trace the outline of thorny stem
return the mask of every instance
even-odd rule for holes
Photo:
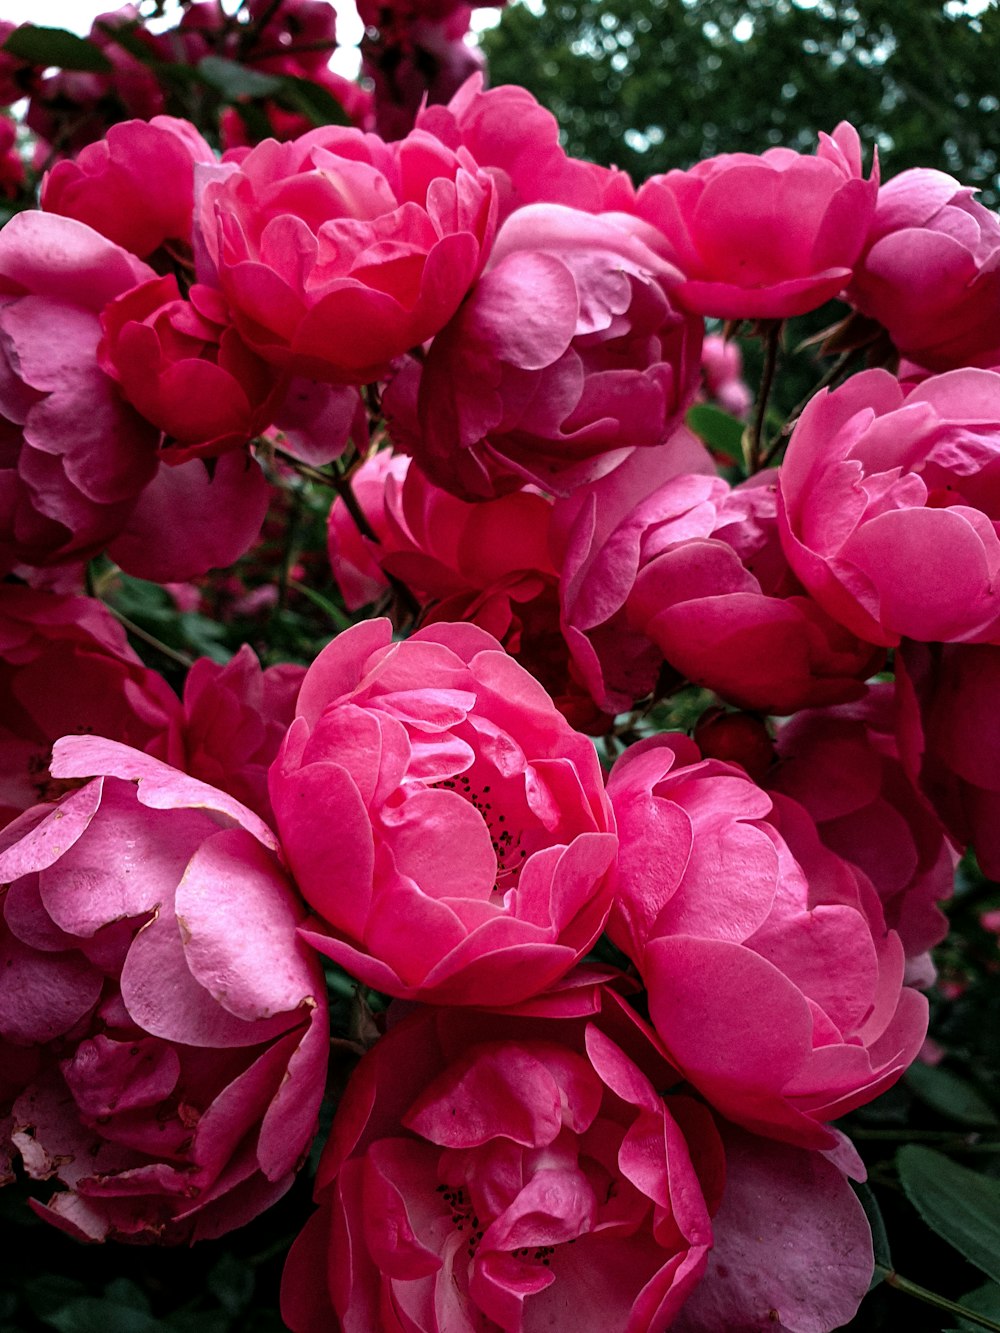
[[[989,1318],[922,1287],[881,1264],[876,1264],[876,1269],[888,1285],[923,1302],[961,1318],[993,1333],[1000,1333],[1000,1324]]]
[[[782,320],[775,320],[769,326],[765,341],[765,357],[754,418],[751,429],[747,451],[747,465],[750,475],[757,473],[764,465],[765,457],[769,458],[773,451],[773,446],[765,450],[763,443],[763,430],[768,402],[776,370],[782,330]]]

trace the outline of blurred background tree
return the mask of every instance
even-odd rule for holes
[[[886,177],[917,165],[937,167],[980,189],[982,202],[995,208],[1000,198],[1000,6],[955,0],[638,0],[531,0],[509,6],[497,27],[482,36],[493,84],[522,83],[559,118],[570,153],[627,169],[636,180],[722,152],[758,152],[777,144],[811,152],[819,129],[831,130],[841,118],[852,121],[865,143],[877,143]]]

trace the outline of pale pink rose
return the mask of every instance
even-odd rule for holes
[[[908,958],[917,957],[941,941],[947,932],[947,921],[937,904],[951,895],[958,856],[935,813],[910,780],[903,767],[894,734],[894,690],[890,683],[872,685],[860,702],[800,713],[777,730],[777,764],[764,782],[768,789],[790,795],[811,814],[824,845],[862,869],[878,891],[888,925],[900,935]]]
[[[973,198],[976,190],[935,169],[917,168],[903,172],[882,186],[864,253],[846,295],[854,306],[883,325],[900,353],[927,368],[938,372],[969,365],[996,366],[1000,360],[1000,335],[995,314],[1000,300],[1000,218]]]
[[[108,301],[155,275],[144,263],[79,221],[36,212],[21,212],[0,231],[0,569],[9,570],[17,564],[51,566],[87,558],[98,553],[125,523],[139,494],[155,473],[158,432],[136,413],[97,364],[96,350],[100,337],[99,313]]]
[[[299,694],[297,715],[270,774],[270,793],[283,846],[299,889],[317,915],[303,937],[367,984],[396,996],[462,1004],[511,1003],[540,992],[567,972],[601,933],[610,907],[616,840],[596,753],[590,741],[570,728],[542,687],[487,634],[474,625],[437,624],[393,644],[388,620],[361,622],[334,639],[309,669]]]
[[[451,318],[485,262],[495,227],[494,187],[463,148],[454,154],[431,135],[416,131],[392,146],[352,128],[325,127],[284,145],[268,140],[251,151],[229,175],[206,185],[201,207],[201,224],[209,253],[243,338],[266,359],[295,373],[338,383],[364,383],[382,376],[392,359],[434,336]]]
[[[178,1243],[216,1236],[248,1221],[286,1192],[315,1132],[326,1067],[328,1036],[323,971],[295,938],[302,912],[287,880],[274,837],[260,819],[230,797],[128,747],[93,736],[60,740],[52,766],[58,779],[101,775],[52,807],[36,807],[6,830],[0,880],[7,883],[0,936],[5,982],[0,1008],[0,1039],[40,1054],[40,1067],[12,1105],[12,1139],[28,1177],[57,1183],[47,1203],[31,1203],[37,1213],[80,1239]]]
[[[105,138],[83,148],[76,158],[59,161],[43,179],[40,202],[44,211],[77,219],[143,259],[168,241],[190,242],[194,201],[194,163],[216,161],[212,150],[191,123],[168,116],[156,116],[150,121],[134,120],[109,126]]]
[[[739,344],[718,334],[708,334],[703,341],[701,367],[706,396],[725,411],[741,419],[747,416],[753,401],[753,394],[743,378],[743,360]]]
[[[608,785],[620,833],[617,897],[608,928],[613,940],[636,961],[648,989],[650,1017],[675,1065],[721,1114],[753,1131],[804,1147],[830,1148],[837,1140],[825,1123],[873,1099],[896,1081],[915,1057],[926,1034],[927,999],[903,984],[905,957],[900,937],[886,928],[878,896],[862,873],[821,845],[815,826],[803,808],[789,798],[765,793],[740,768],[701,758],[694,743],[680,735],[661,735],[631,746],[613,768]]]
[[[499,203],[499,218],[502,223],[514,210],[530,203],[555,202],[593,213],[618,210],[631,211],[635,193],[627,173],[570,157],[559,143],[559,126],[552,113],[540,105],[527,89],[512,84],[484,90],[482,74],[472,75],[446,105],[425,106],[417,116],[416,127],[432,133],[454,151],[463,144],[479,164],[495,180]]]
[[[807,594],[791,572],[779,544],[772,473],[764,473],[736,488],[712,475],[641,476],[639,494],[618,492],[615,473],[592,489],[570,532],[563,567],[561,591],[566,634],[598,702],[616,712],[629,707],[651,690],[663,665],[741,707],[778,713],[861,696],[863,679],[880,665],[880,653],[833,621]]]
[[[896,656],[898,703],[897,729],[901,754],[908,770],[960,846],[972,845],[984,874],[993,879],[1000,879],[1000,710],[996,707],[1000,689],[1000,647],[991,645],[928,645],[905,642]]]
[[[651,1034],[611,989],[590,985],[509,1014],[421,1008],[391,1028],[356,1069],[338,1111],[316,1180],[319,1207],[290,1252],[282,1284],[282,1316],[295,1333],[338,1327],[346,1330],[419,1329],[426,1333],[509,1329],[532,1333],[560,1327],[586,1333],[656,1333],[672,1324],[705,1268],[724,1172],[719,1136],[708,1109],[684,1094],[660,1094],[677,1079]]]
[[[180,710],[177,697],[158,673],[144,666],[129,645],[124,630],[99,601],[79,596],[59,595],[3,583],[0,594],[0,824],[41,800],[53,800],[61,788],[48,771],[52,742],[64,735],[94,733],[141,748],[163,733]]]
[[[879,175],[876,161],[868,180],[864,180],[860,139],[852,125],[842,121],[830,136],[821,132],[816,156],[805,156],[785,147],[770,148],[760,156],[743,153],[724,154],[702,161],[687,171],[674,170],[651,178],[638,191],[636,211],[663,233],[671,259],[686,276],[677,298],[690,310],[724,319],[784,318],[813,310],[844,290],[863,248],[876,205]]]
[[[182,707],[174,712],[169,729],[143,748],[186,773],[233,796],[269,823],[274,821],[267,790],[267,772],[294,717],[295,703],[306,668],[292,664],[279,664],[263,670],[251,647],[245,643],[224,667],[208,658],[199,658],[186,673]]]
[[[271,423],[283,395],[279,372],[248,349],[234,327],[224,301],[216,289],[196,283],[182,299],[176,279],[171,275],[146,282],[108,303],[101,315],[102,338],[97,357],[103,371],[117,382],[124,397],[166,436],[160,455],[164,462],[177,463],[195,457],[214,457],[242,447]]]
[[[608,473],[638,448],[662,444],[696,392],[703,321],[678,312],[672,297],[680,275],[648,246],[649,228],[624,214],[591,215],[559,204],[535,204],[517,210],[499,231],[487,270],[452,322],[431,344],[417,398],[421,432],[413,445],[417,460],[435,483],[468,500],[488,498],[531,482],[559,495]]]
[[[873,644],[896,645],[903,636],[925,641],[985,641],[997,635],[1000,618],[1000,507],[994,479],[1000,459],[996,422],[1000,420],[1000,373],[964,368],[928,379],[907,393],[887,371],[871,370],[855,375],[837,390],[818,393],[804,410],[793,433],[778,478],[781,541],[792,568],[813,597],[840,623]]]

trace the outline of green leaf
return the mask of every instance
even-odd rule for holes
[[[221,57],[209,55],[198,61],[196,68],[202,80],[228,100],[236,100],[246,97],[272,97],[281,90],[284,80],[280,77],[260,72]]]
[[[899,1150],[896,1160],[901,1182],[908,1198],[928,1226],[989,1277],[1000,1281],[1000,1180],[986,1176],[955,1163],[941,1153],[910,1143]]]
[[[307,79],[289,76],[283,79],[281,88],[275,96],[280,105],[289,110],[295,111],[309,118],[314,126],[336,125],[349,126],[351,121],[344,107],[329,90]]]
[[[53,66],[66,70],[105,73],[112,71],[112,64],[99,48],[86,39],[64,29],[22,24],[13,31],[4,43],[2,49],[30,63],[45,67]]]
[[[1000,1321],[1000,1286],[994,1283],[987,1283],[962,1297],[958,1303],[973,1313],[982,1315],[993,1321]],[[964,1319],[960,1319],[958,1328],[948,1333],[966,1333],[970,1330],[976,1330],[982,1326]]]
[[[905,1083],[912,1093],[927,1105],[959,1124],[979,1128],[996,1127],[1000,1122],[996,1113],[985,1098],[971,1082],[948,1070],[917,1062],[911,1067],[905,1077]]]
[[[972,1312],[983,1315],[992,1320],[1000,1322],[1000,1286],[994,1283],[987,1283],[962,1297],[958,1303]],[[980,1326],[964,1319],[960,1319],[958,1328],[946,1331],[948,1333],[974,1333]]]
[[[687,426],[703,440],[708,447],[724,454],[738,464],[743,464],[743,451],[742,444],[744,423],[711,404],[697,404],[688,411],[686,418]]]
[[[893,1266],[887,1232],[880,1208],[874,1193],[866,1183],[852,1181],[851,1185],[864,1210],[871,1229],[875,1264],[875,1269],[869,1289],[870,1291],[884,1280],[884,1270],[892,1270]]]
[[[48,1315],[44,1321],[59,1333],[162,1333],[161,1324],[151,1316],[129,1305],[99,1298],[85,1297],[73,1301]]]
[[[150,1303],[146,1294],[139,1285],[127,1278],[123,1277],[112,1280],[105,1289],[105,1299],[118,1305],[140,1311],[146,1314],[150,1314]]]

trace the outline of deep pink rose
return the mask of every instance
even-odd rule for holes
[[[166,439],[161,457],[167,462],[180,462],[195,457],[214,457],[242,446],[268,426],[282,398],[278,372],[249,349],[234,328],[224,301],[216,289],[196,283],[183,299],[173,275],[150,280],[110,302],[101,315],[103,337],[97,353],[100,367],[119,384],[123,396],[148,420],[164,432]]]
[[[882,186],[862,261],[857,266],[846,297],[863,313],[883,324],[900,353],[925,367],[938,372],[969,365],[996,366],[1000,360],[1000,341],[996,313],[1000,300],[1000,218],[973,198],[975,191],[942,172],[923,168],[905,171]]]
[[[0,114],[0,192],[9,199],[14,199],[25,184],[25,168],[16,146],[17,128],[13,120]]]
[[[916,958],[944,939],[948,922],[936,904],[951,895],[957,856],[934,812],[909,779],[902,764],[894,734],[894,690],[890,683],[871,686],[862,700],[837,707],[800,713],[778,729],[776,745],[778,764],[766,779],[766,787],[793,797],[811,814],[824,845],[863,869],[880,895],[887,924],[899,934],[908,958]]]
[[[593,213],[618,210],[631,211],[635,193],[627,173],[614,168],[608,168],[570,157],[559,143],[559,125],[552,113],[540,105],[527,89],[513,84],[484,90],[482,74],[472,75],[446,105],[425,106],[417,116],[416,126],[435,135],[454,151],[462,144],[496,183],[501,223],[518,208],[530,203],[555,202]]]
[[[566,634],[597,700],[611,711],[625,710],[650,691],[664,662],[688,679],[745,708],[784,714],[805,706],[859,697],[863,678],[878,668],[881,654],[834,622],[805,592],[787,566],[777,535],[773,474],[764,473],[737,488],[712,475],[643,476],[639,460],[618,472],[586,491],[567,539],[561,588]]]
[[[21,25],[0,19],[0,106],[7,107],[33,92],[41,75],[41,69],[3,49],[5,43]]]
[[[94,733],[141,748],[161,735],[179,712],[178,699],[162,677],[144,665],[129,646],[124,630],[100,602],[90,598],[48,593],[21,586],[3,584],[0,592],[0,825],[40,800],[52,800],[60,788],[48,772],[52,743],[62,735]]]
[[[291,372],[343,383],[363,383],[380,377],[392,359],[427,340],[447,323],[480,271],[492,241],[495,214],[494,187],[464,149],[454,153],[425,132],[415,132],[393,146],[355,129],[326,127],[284,145],[268,140],[251,151],[231,174],[206,186],[201,213],[206,243],[242,336],[260,355]]]
[[[907,393],[887,371],[873,370],[854,375],[840,389],[818,393],[803,411],[789,443],[778,481],[781,543],[798,578],[830,615],[871,644],[894,645],[903,636],[925,641],[984,641],[997,635],[1000,618],[1000,503],[994,478],[1000,465],[1000,373],[965,368],[929,378]]]
[[[558,577],[548,548],[552,501],[529,489],[475,504],[460,500],[430,483],[414,460],[382,452],[367,460],[352,477],[353,489],[378,541],[363,538],[341,499],[334,502],[329,516],[329,550],[331,565],[349,610],[356,610],[384,595],[390,587],[387,574],[404,584],[421,605],[421,624],[461,620],[475,624],[494,636],[545,688],[574,727],[595,735],[607,730],[612,720],[595,706],[573,667],[559,621]]]
[[[670,258],[686,276],[677,298],[690,310],[724,319],[785,318],[815,309],[844,289],[862,250],[876,206],[879,175],[876,161],[868,180],[864,180],[860,139],[852,125],[842,121],[830,136],[821,132],[816,156],[804,156],[788,148],[774,147],[759,156],[745,153],[724,154],[702,161],[687,171],[674,170],[649,179],[638,192],[636,208],[639,215],[655,225],[666,239]]]
[[[132,409],[97,364],[96,349],[100,337],[99,312],[109,300],[154,276],[146,265],[81,222],[37,212],[21,212],[0,231],[0,569],[9,570],[17,564],[49,566],[87,558],[99,552],[125,523],[139,494],[155,473],[158,432]]]
[[[927,1001],[903,983],[904,949],[897,934],[886,928],[878,897],[865,876],[823,846],[805,809],[786,797],[766,794],[740,768],[701,758],[694,743],[680,735],[660,735],[630,747],[613,768],[608,784],[621,838],[616,903],[608,927],[613,940],[636,961],[648,988],[650,1017],[674,1063],[715,1108],[747,1129],[805,1147],[832,1147],[835,1138],[826,1123],[871,1100],[895,1082],[914,1058],[926,1034]]]
[[[279,664],[263,670],[251,647],[245,643],[224,667],[208,658],[199,658],[186,673],[182,707],[174,712],[169,729],[143,748],[186,773],[233,796],[269,823],[274,823],[267,787],[267,772],[295,715],[295,703],[306,668],[292,664]]]
[[[474,625],[435,624],[393,644],[388,620],[359,623],[333,640],[308,671],[299,695],[297,715],[271,772],[270,794],[282,840],[296,883],[318,917],[304,934],[310,943],[368,984],[395,996],[464,1004],[509,1004],[540,992],[567,972],[599,936],[610,906],[616,839],[594,747],[570,728],[542,687],[487,634]]]
[[[282,1284],[282,1315],[295,1333],[313,1333],[336,1326],[345,1330],[410,1329],[428,1333],[505,1329],[525,1333],[570,1327],[583,1333],[653,1333],[670,1325],[704,1269],[724,1174],[719,1139],[708,1109],[684,1095],[660,1095],[677,1078],[648,1031],[611,990],[590,986],[528,1007],[525,1016],[422,1008],[389,1030],[357,1068],[339,1109],[316,1181],[319,1208],[292,1249]]]
[[[36,1212],[80,1239],[178,1243],[216,1236],[248,1221],[286,1192],[315,1132],[326,1067],[328,1033],[323,972],[295,938],[301,914],[283,869],[274,837],[263,822],[233,799],[138,752],[103,738],[79,737],[58,742],[52,773],[64,779],[103,774],[53,807],[37,807],[6,830],[0,880],[7,883],[0,936],[5,982],[0,1008],[0,1040],[40,1053],[40,1068],[12,1105],[13,1141],[29,1177],[58,1182],[47,1204],[33,1203]]]
[[[76,158],[59,161],[43,179],[40,203],[45,211],[77,219],[143,259],[169,240],[190,242],[194,201],[194,163],[215,161],[214,153],[195,128],[186,121],[158,115],[149,122],[134,119],[108,128],[105,138],[82,149]]]
[[[500,229],[486,272],[449,326],[433,341],[421,379],[418,404],[421,432],[413,447],[419,463],[437,484],[468,500],[487,498],[530,482],[561,495],[612,470],[637,447],[661,445],[695,395],[703,322],[678,312],[672,296],[680,275],[649,248],[647,227],[623,214],[590,215],[558,204],[537,204],[518,209]]]
[[[972,845],[984,874],[1000,881],[1000,710],[996,707],[1000,689],[1000,647],[991,645],[929,645],[905,642],[896,656],[899,715],[897,721],[900,751],[910,777],[917,783],[960,846]]]
[[[467,39],[471,9],[462,4],[446,19],[413,18],[403,26],[383,31],[374,40],[368,39],[362,42],[363,72],[373,85],[375,129],[386,141],[400,139],[413,129],[418,113],[423,105],[447,103],[469,78],[482,73],[487,65],[484,53]]]

